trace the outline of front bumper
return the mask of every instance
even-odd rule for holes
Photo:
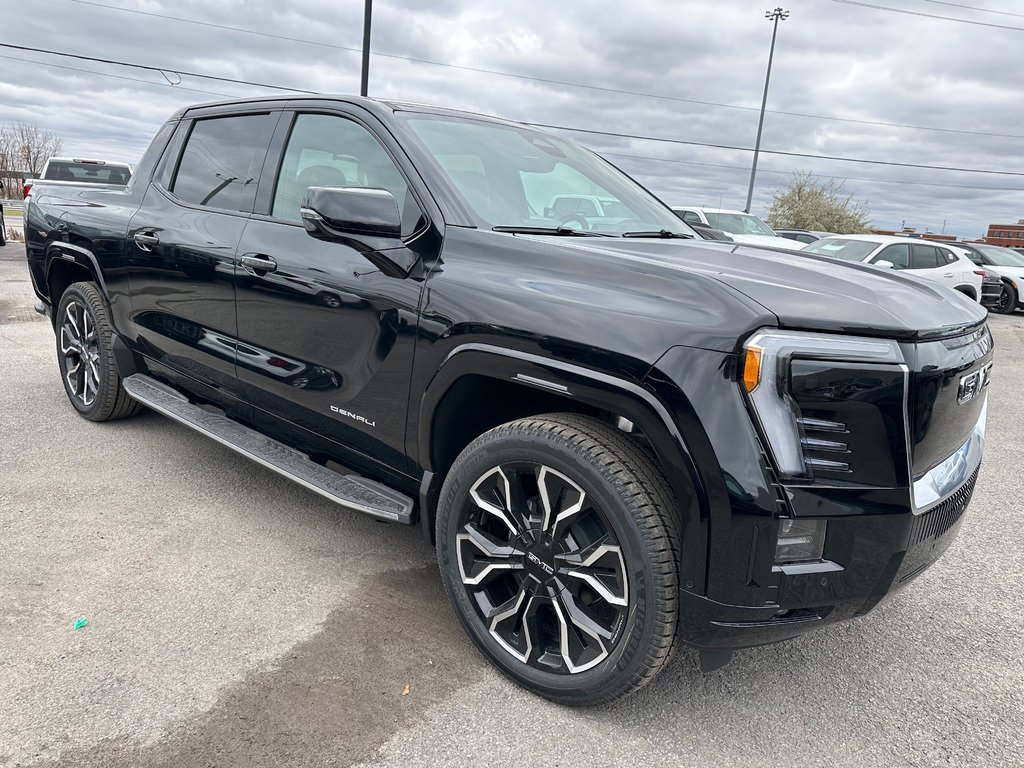
[[[981,296],[980,303],[987,308],[991,308],[999,304],[1002,289],[1002,285],[1001,281],[997,282],[986,282],[982,284]]]
[[[779,578],[776,597],[769,604],[754,607],[723,604],[685,590],[680,590],[680,631],[684,643],[705,650],[727,650],[757,646],[790,639],[815,628],[864,615],[888,595],[921,574],[945,552],[957,536],[979,474],[984,416],[978,429],[963,446],[936,469],[960,480],[956,486],[942,485],[942,497],[916,514],[908,504],[903,513],[853,515],[829,520],[831,538],[841,540],[826,546],[826,557],[841,550],[846,555],[819,563],[772,568]]]

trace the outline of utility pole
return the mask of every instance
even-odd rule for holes
[[[365,0],[364,11],[363,37],[362,54],[361,81],[360,96],[368,96],[368,91],[369,61],[370,55],[371,24],[372,10],[372,0]]]
[[[774,10],[766,11],[765,18],[773,21],[773,31],[760,113],[749,185],[746,203],[745,212],[750,213],[761,140],[768,91],[777,32],[779,21],[785,21],[789,16],[789,12],[777,6]]]

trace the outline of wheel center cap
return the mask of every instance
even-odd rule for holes
[[[555,575],[557,569],[551,542],[548,537],[539,534],[535,537],[530,536],[526,544],[523,565],[526,572],[541,583],[545,583]]]

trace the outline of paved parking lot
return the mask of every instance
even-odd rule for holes
[[[489,670],[458,626],[443,595],[431,550],[414,530],[388,526],[337,507],[154,413],[101,426],[76,417],[57,379],[51,329],[34,312],[21,244],[0,248],[0,691],[0,765],[106,766],[593,765],[706,766],[1007,766],[1024,764],[1024,539],[1022,525],[1024,314],[991,319],[998,355],[991,392],[987,457],[959,542],[928,573],[862,620],[776,646],[739,653],[732,665],[708,676],[696,671],[696,654],[684,650],[651,688],[615,706],[591,710],[562,709],[524,692]]]

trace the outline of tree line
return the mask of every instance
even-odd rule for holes
[[[24,121],[16,121],[0,127],[0,180],[19,180],[23,178],[35,178],[40,175],[46,162],[51,156],[60,155],[63,150],[63,140],[55,133]]]

